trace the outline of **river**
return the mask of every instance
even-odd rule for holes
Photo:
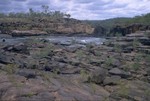
[[[76,43],[77,44],[90,44],[90,43],[98,45],[103,43],[104,41],[105,43],[105,39],[103,38],[89,37],[74,37],[60,36],[34,36],[32,37],[8,37],[6,38],[0,37],[0,42],[6,43],[7,44],[11,44],[9,45],[13,44],[17,44],[17,43],[26,41],[28,39],[38,39],[43,40],[43,39],[48,41],[52,43],[59,43],[64,45],[68,45]],[[5,39],[5,42],[3,42],[3,39]]]

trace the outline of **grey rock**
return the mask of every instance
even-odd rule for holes
[[[121,78],[120,76],[112,76],[110,77],[106,77],[104,81],[103,82],[104,85],[117,85],[119,82]]]
[[[129,101],[149,101],[150,99],[150,88],[149,90],[150,84],[142,81],[130,81],[132,82],[127,82],[122,86],[119,87],[119,89],[115,89],[114,92],[111,93],[110,97],[117,99],[119,99],[116,101],[121,101],[119,100],[123,101],[120,99],[127,98],[128,100]]]
[[[92,72],[90,76],[89,77],[89,81],[93,82],[97,84],[101,84],[105,78],[107,74],[107,70],[102,68],[98,68],[93,71]]]
[[[36,78],[36,76],[37,76],[35,71],[30,69],[22,69],[17,72],[18,75],[26,77],[27,79],[32,78]]]
[[[28,48],[25,44],[21,43],[20,43],[16,45],[9,45],[3,48],[5,51],[10,51],[19,53],[28,54],[29,54],[29,52]]]
[[[109,74],[113,75],[117,75],[123,78],[127,78],[131,77],[131,73],[127,72],[124,71],[117,68],[114,68],[110,70],[109,73]]]
[[[14,61],[13,57],[4,53],[0,53],[0,63],[5,64],[9,64],[13,63],[13,59]]]

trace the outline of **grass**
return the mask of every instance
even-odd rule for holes
[[[23,84],[22,84],[19,82],[17,82],[16,78],[13,77],[13,75],[9,75],[8,77],[10,81],[13,85],[14,86],[19,89],[20,88],[21,88]]]
[[[35,95],[36,95],[36,93],[30,92],[29,93],[21,95],[21,97],[29,97],[29,98]]]
[[[123,97],[127,98],[129,94],[129,86],[128,85],[124,83],[120,83],[120,86],[118,90],[118,94],[122,97]]]
[[[96,90],[97,86],[96,88],[97,85],[93,83],[90,83],[90,85],[92,89],[94,94],[95,94],[95,93],[97,89]]]
[[[41,49],[36,51],[33,53],[33,57],[42,58],[47,57],[49,54],[50,53],[53,51],[53,45],[49,43],[50,44],[46,44],[44,48]]]
[[[51,75],[49,73],[45,72],[40,72],[40,74],[46,81],[51,82],[50,77],[51,79]]]
[[[82,69],[80,72],[80,74],[83,80],[88,81],[89,75],[86,70]]]
[[[113,64],[114,59],[112,57],[108,57],[110,58],[107,58],[105,62],[106,66],[111,66],[112,62]]]
[[[15,73],[15,72],[18,67],[18,65],[16,64],[7,64],[4,68],[3,70],[9,74],[11,74]]]
[[[85,55],[84,51],[80,50],[79,49],[76,53],[76,54],[80,61],[81,60],[85,57]]]
[[[132,43],[132,44],[134,51],[136,51],[138,46],[140,45],[140,43],[138,39],[136,38],[135,37]]]
[[[140,63],[136,62],[132,64],[132,69],[136,71],[139,70],[141,66]]]

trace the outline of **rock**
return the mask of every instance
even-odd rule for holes
[[[122,52],[123,51],[125,53],[130,53],[134,50],[133,47],[130,46],[128,47],[123,48]]]
[[[150,38],[144,37],[143,37],[139,39],[139,42],[143,44],[143,45],[147,45],[150,46]]]
[[[122,101],[122,99],[127,98],[128,100],[129,101],[149,101],[150,99],[150,88],[149,90],[150,84],[142,81],[130,81],[132,82],[127,82],[119,87],[119,88],[114,90],[111,94],[110,97],[111,97],[118,100],[118,101]]]
[[[38,30],[32,30],[22,31],[16,30],[12,30],[11,36],[12,34],[13,37],[24,36],[32,36],[43,35],[47,35],[47,32],[42,31]]]
[[[140,31],[142,28],[144,28],[143,30],[148,30],[146,27],[148,27],[149,25],[148,26],[142,25],[142,24],[137,24],[136,23],[128,26],[118,26],[118,25],[113,28],[110,30],[111,35],[116,36],[116,33],[121,33],[121,35],[123,35],[124,36],[128,34],[135,33],[136,31]],[[145,27],[145,28],[144,27]]]
[[[60,71],[60,74],[79,74],[80,72],[80,68],[65,68],[65,69]]]
[[[131,77],[131,73],[127,72],[124,71],[117,68],[114,68],[110,70],[109,73],[109,74],[113,75],[117,75],[123,78],[127,78]]]
[[[94,59],[91,58],[89,62],[91,64],[95,66],[102,66],[100,65],[104,63],[104,60],[100,60],[96,59],[92,58]]]
[[[105,78],[107,74],[107,70],[106,70],[102,68],[98,68],[93,71],[92,72],[88,79],[88,80],[97,84],[101,84]]]
[[[36,78],[37,75],[36,74],[35,70],[27,69],[22,69],[17,72],[18,75],[26,77],[28,79],[32,78]]]
[[[150,68],[147,68],[146,71],[148,76],[150,76]]]
[[[63,57],[55,56],[54,55],[53,59],[58,62],[67,63],[69,62],[69,60]]]
[[[107,32],[105,28],[101,26],[96,26],[96,29],[95,27],[93,34],[94,32],[93,36],[98,36],[96,37],[104,36],[106,32]]]
[[[9,45],[3,48],[5,51],[10,51],[19,53],[28,54],[29,54],[29,52],[28,48],[25,44],[21,43],[20,43],[16,45]]]
[[[5,64],[9,64],[13,63],[13,57],[10,56],[5,54],[6,53],[0,53],[0,63]]]
[[[104,85],[117,85],[119,82],[121,78],[120,76],[112,76],[110,77],[106,77],[104,81],[103,82]]]

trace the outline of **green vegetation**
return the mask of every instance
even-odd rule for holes
[[[114,18],[103,20],[84,20],[84,22],[91,24],[93,27],[97,29],[97,28],[99,29],[98,32],[96,31],[95,35],[97,33],[99,32],[101,36],[115,36],[112,34],[116,34],[117,33],[112,33],[111,30],[117,26],[121,26],[121,29],[117,30],[119,29],[116,29],[119,33],[120,34],[128,33],[129,34],[127,31],[125,31],[128,26],[132,27],[131,26],[131,25],[136,24],[140,24],[146,26],[146,25],[150,25],[150,13],[146,14],[145,14],[138,16],[136,16],[132,18],[122,17]],[[103,31],[104,30],[106,31]]]
[[[129,88],[130,90],[129,85],[122,83],[120,83],[120,88],[118,90],[118,94],[122,97],[127,98],[129,93]]]
[[[107,58],[105,62],[106,66],[111,66],[114,60],[114,58],[110,57],[108,58]]]
[[[122,50],[120,45],[119,44],[115,44],[114,49],[117,54],[118,52],[121,57],[122,55]]]
[[[5,70],[8,74],[12,74],[15,73],[16,70],[18,66],[15,64],[8,64],[4,67],[4,72]]]
[[[88,81],[89,75],[86,70],[82,69],[80,72],[80,74],[83,80]],[[89,82],[90,82],[90,81],[89,80]]]
[[[133,50],[136,51],[138,46],[140,45],[140,43],[137,38],[134,38],[132,45],[133,46]]]
[[[20,96],[25,97],[29,97],[29,98],[35,95],[38,95],[36,93],[30,92],[28,93]]]
[[[109,29],[113,27],[113,26],[120,25],[128,25],[132,24],[137,23],[148,25],[150,24],[150,13],[146,13],[148,14],[139,15],[141,16],[136,16],[132,18],[121,17],[109,19],[103,20],[92,20],[94,21],[90,20],[85,20],[85,22],[90,23],[92,26],[93,24],[93,27],[99,26],[99,25],[105,28],[108,28]]]
[[[69,22],[66,25],[67,27],[70,21],[71,23],[70,16],[71,18],[70,14],[68,14],[58,11],[51,11],[49,10],[49,6],[44,5],[41,7],[41,11],[34,11],[31,7],[28,12],[20,12],[14,13],[16,12],[11,12],[7,14],[3,13],[0,13],[0,31],[5,34],[7,34],[11,32],[13,30],[37,30],[37,29],[42,31],[46,31],[48,33],[55,33],[55,31],[59,25],[60,26],[62,23]]]
[[[0,13],[0,18],[6,18],[6,19],[9,18],[18,18],[16,19],[20,18],[23,18],[28,19],[26,18],[34,20],[36,18],[41,18],[46,17],[55,19],[60,18],[70,18],[70,14],[66,14],[59,11],[51,11],[49,10],[49,6],[45,5],[42,5],[41,7],[42,11],[35,11],[31,8],[29,8],[29,12],[25,13],[20,12],[16,13],[15,12],[11,12],[7,14],[3,13]],[[0,19],[1,20],[3,19]]]

